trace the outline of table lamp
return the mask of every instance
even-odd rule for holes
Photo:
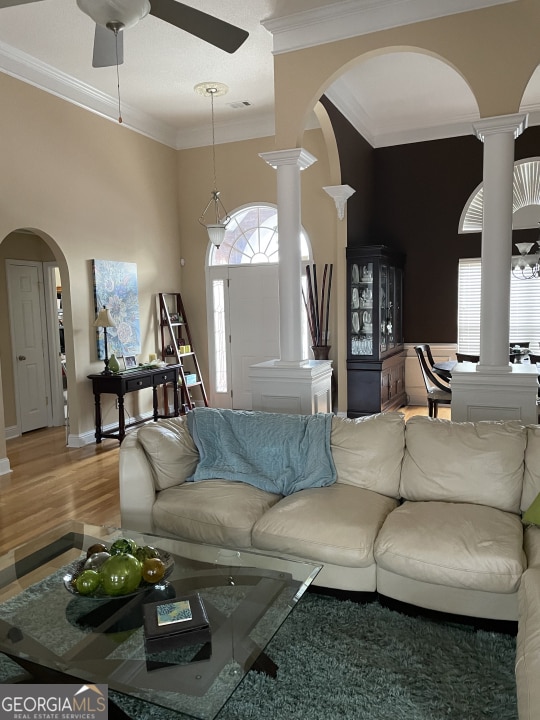
[[[109,367],[108,345],[107,336],[107,327],[116,327],[108,309],[104,306],[99,312],[93,324],[94,327],[103,327],[104,335],[104,353],[105,355],[104,359],[105,367],[101,374],[106,375],[111,375],[112,373]]]

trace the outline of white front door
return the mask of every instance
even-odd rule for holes
[[[232,408],[237,409],[252,410],[251,382],[249,376],[250,365],[280,357],[279,328],[279,297],[278,264],[270,265],[253,265],[229,267],[229,279],[230,347],[232,398]]]
[[[46,371],[46,362],[44,348],[42,308],[44,300],[42,290],[43,286],[42,267],[40,263],[8,261],[6,266],[9,298],[11,330],[16,393],[18,400],[18,419],[22,433],[48,426]]]

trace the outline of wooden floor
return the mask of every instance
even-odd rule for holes
[[[7,441],[7,454],[13,472],[0,476],[0,554],[55,526],[68,519],[75,519],[95,524],[110,524],[116,526],[120,524],[118,483],[118,441],[106,440],[99,445],[94,444],[75,449],[66,447],[66,433],[64,427],[32,431],[18,438]]]
[[[65,446],[65,427],[33,431],[19,438],[8,440],[7,451],[12,473],[0,476],[0,555],[67,519],[74,519],[94,524],[120,526],[118,483],[118,442],[107,438],[99,445],[92,444],[79,449],[69,448]],[[410,406],[401,409],[407,419],[414,415],[427,415],[427,407]],[[450,419],[450,407],[441,407],[439,416],[444,419]]]

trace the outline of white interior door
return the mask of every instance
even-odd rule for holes
[[[229,268],[229,311],[231,340],[230,345],[232,397],[232,408],[237,409],[252,410],[252,397],[249,371],[250,365],[280,357],[279,328],[279,286],[277,265],[249,265]]]
[[[43,297],[42,291],[43,283],[41,263],[20,263],[8,260],[6,269],[7,273],[12,343],[19,421],[22,433],[48,426],[47,389],[46,379],[47,375],[47,367],[44,350],[43,319],[42,315]]]

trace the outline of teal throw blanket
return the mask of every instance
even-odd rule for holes
[[[305,488],[326,486],[335,483],[336,473],[330,447],[332,414],[302,415],[278,414],[255,411],[230,410],[201,407],[187,413],[188,428],[200,454],[200,460],[194,473],[188,480],[224,479],[248,483],[268,492],[286,496]]]

